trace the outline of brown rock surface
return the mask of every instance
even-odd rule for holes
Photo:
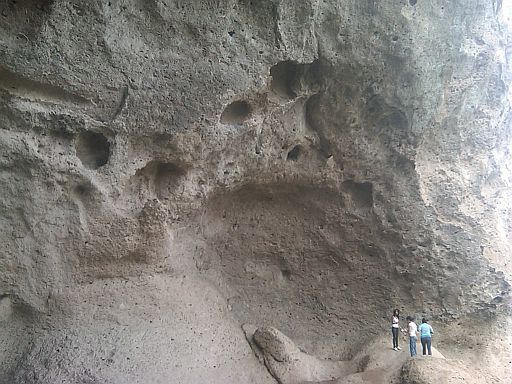
[[[355,361],[377,339],[388,336],[390,311],[398,306],[404,314],[429,317],[436,331],[435,344],[449,362],[413,361],[405,364],[402,377],[422,383],[429,370],[462,375],[489,367],[504,382],[512,380],[511,298],[511,208],[510,19],[512,15],[510,0],[351,0],[263,1],[93,0],[7,0],[0,2],[0,368],[0,383],[274,383],[275,379],[252,351],[240,325],[250,323],[261,329],[279,329],[300,353],[315,361]],[[380,375],[364,366],[351,382],[370,382],[400,370],[405,360]],[[393,359],[392,350],[382,347],[381,360]]]

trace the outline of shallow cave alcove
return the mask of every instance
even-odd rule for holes
[[[98,132],[89,131],[85,131],[80,133],[76,139],[75,146],[77,156],[85,167],[92,169],[97,169],[107,164],[110,156],[110,142],[104,135]]]
[[[229,125],[240,125],[244,123],[249,117],[251,113],[251,108],[250,104],[246,101],[242,100],[237,100],[227,105],[221,115],[220,120],[221,123]]]

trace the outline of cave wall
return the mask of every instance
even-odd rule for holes
[[[483,356],[506,373],[509,363],[496,358],[495,349],[509,342],[496,336],[510,318],[510,165],[509,63],[507,2],[466,0],[375,1],[371,0],[251,1],[90,1],[9,0],[0,4],[0,234],[3,245],[0,255],[1,380],[6,383],[143,382],[274,382],[244,340],[241,324],[271,325],[283,330],[308,352],[326,358],[351,358],[366,341],[387,330],[390,308],[433,318],[449,339],[469,324],[488,324],[483,340],[470,338],[456,346],[470,357]]]

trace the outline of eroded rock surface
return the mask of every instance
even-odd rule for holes
[[[511,381],[510,336],[502,330],[511,328],[511,152],[509,0],[425,0],[411,1],[331,0],[121,1],[6,0],[0,3],[0,357],[0,383],[272,383],[276,381],[253,352],[240,326],[247,323],[278,329],[318,361],[352,361],[375,337],[389,333],[389,311],[398,306],[403,314],[427,315],[438,332],[437,346],[448,357],[460,357],[465,365],[492,367],[498,378]],[[372,383],[372,376],[353,378]]]

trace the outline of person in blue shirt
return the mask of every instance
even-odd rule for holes
[[[432,327],[428,324],[427,319],[423,318],[422,318],[422,323],[419,328],[420,338],[422,346],[422,349],[423,355],[427,355],[427,348],[428,350],[428,355],[432,355],[431,344],[431,340],[433,332],[434,334]]]

